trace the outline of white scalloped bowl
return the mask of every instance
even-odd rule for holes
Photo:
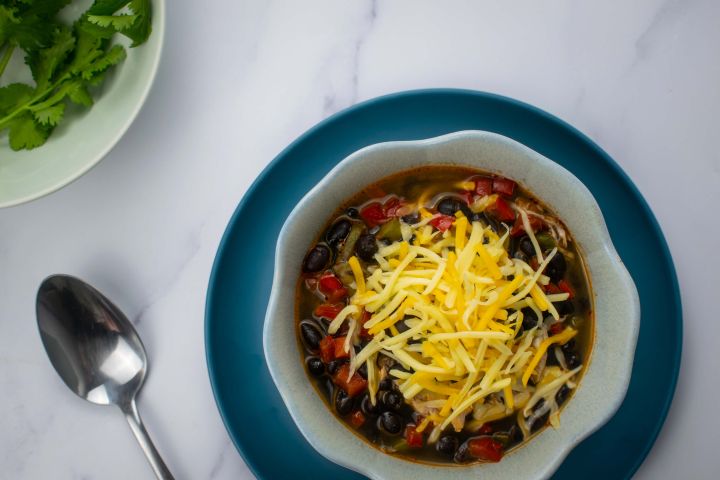
[[[499,479],[540,479],[549,477],[560,465],[572,448],[609,420],[621,404],[629,384],[640,319],[640,308],[636,288],[612,244],[599,207],[587,188],[567,170],[514,140],[489,132],[465,131],[425,140],[381,143],[361,149],[343,160],[299,202],[284,224],[277,243],[274,280],[264,326],[263,339],[266,361],[274,381],[293,419],[304,436],[317,451],[331,461],[375,479],[464,479],[468,478]],[[388,175],[415,167],[443,164],[469,166],[499,174],[517,180],[553,209],[566,224],[580,248],[591,280],[595,314],[595,330],[591,359],[578,388],[561,412],[561,426],[557,429],[547,428],[523,446],[514,450],[499,463],[459,466],[416,463],[385,454],[361,439],[335,417],[314,389],[303,367],[294,326],[295,298],[294,292],[304,254],[337,207],[362,188]]]

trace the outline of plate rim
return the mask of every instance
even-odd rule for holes
[[[485,91],[459,88],[424,88],[399,91],[374,97],[352,105],[335,113],[320,121],[304,132],[283,149],[267,164],[243,194],[228,221],[217,248],[210,273],[205,300],[204,319],[204,344],[207,369],[214,400],[224,426],[237,451],[250,471],[259,479],[263,478],[239,444],[229,424],[225,405],[218,392],[217,375],[214,366],[214,352],[210,345],[213,302],[215,286],[220,268],[220,259],[224,257],[231,231],[249,198],[259,187],[283,157],[297,146],[337,119],[373,105],[398,98],[439,94],[463,96],[482,97],[506,103],[530,111],[567,130],[605,160],[612,169],[630,189],[642,209],[647,215],[655,235],[664,254],[664,263],[671,277],[671,288],[677,303],[673,317],[678,330],[677,342],[678,348],[673,360],[674,367],[671,373],[671,393],[664,401],[659,421],[654,424],[651,437],[632,466],[629,477],[635,474],[653,447],[665,422],[675,395],[682,361],[683,329],[682,300],[678,279],[671,251],[657,219],[639,189],[617,162],[588,136],[561,118],[531,104],[506,96]]]

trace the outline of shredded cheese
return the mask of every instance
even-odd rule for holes
[[[532,309],[542,324],[543,311],[558,319],[553,303],[567,300],[568,293],[546,295],[540,287],[550,281],[542,273],[558,250],[553,250],[544,258],[525,211],[519,210],[521,220],[536,252],[540,264],[536,270],[523,261],[510,257],[506,248],[509,230],[500,236],[479,222],[471,222],[459,211],[451,228],[441,233],[427,223],[436,216],[420,207],[420,221],[415,225],[401,224],[402,239],[380,248],[375,255],[376,265],[365,267],[355,255],[348,260],[355,282],[355,291],[348,304],[331,322],[327,331],[334,335],[345,322],[350,323],[344,346],[347,351],[359,344],[358,333],[362,326],[372,338],[350,361],[351,373],[366,363],[370,402],[375,404],[380,381],[386,376],[395,379],[406,401],[416,403],[426,409],[417,431],[431,430],[430,439],[436,438],[449,425],[461,430],[468,415],[473,414],[472,422],[493,420],[524,411],[571,379],[579,370],[568,372],[536,388],[526,385],[551,345],[568,342],[577,332],[568,326],[560,333],[539,342],[538,333],[541,325],[523,332],[523,307]],[[403,369],[379,367],[381,357],[389,357],[401,365]],[[360,312],[370,312],[370,318],[360,325]]]

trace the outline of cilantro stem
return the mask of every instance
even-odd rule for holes
[[[1,77],[15,49],[15,45],[9,44],[6,48],[2,58],[0,58],[0,75]]]
[[[43,100],[57,88],[64,81],[71,77],[70,72],[67,72],[59,79],[40,93],[15,109],[4,117],[0,118],[0,130],[7,128],[7,126],[14,118],[27,109],[31,109],[35,103]]]

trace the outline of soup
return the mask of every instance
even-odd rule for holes
[[[438,463],[497,462],[511,449],[527,441],[547,424],[560,429],[560,410],[576,388],[590,353],[593,328],[589,284],[578,248],[561,220],[515,181],[464,167],[430,166],[396,174],[371,185],[340,206],[304,259],[296,294],[297,333],[307,373],[332,414],[381,451],[411,460]]]

